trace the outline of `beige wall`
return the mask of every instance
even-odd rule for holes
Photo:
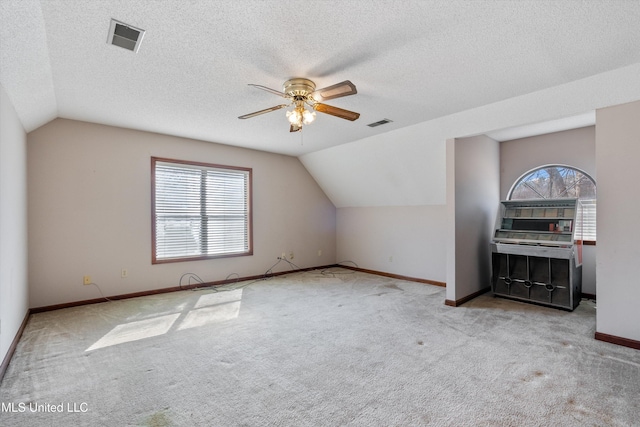
[[[597,269],[598,293],[597,332],[640,341],[640,312],[638,305],[640,298],[640,228],[638,224],[640,208],[640,198],[638,198],[638,186],[640,182],[640,168],[638,164],[640,157],[640,100],[632,103],[596,110],[596,163],[598,171],[598,224]]]
[[[82,276],[89,275],[105,295],[116,295],[177,286],[182,274],[192,272],[207,281],[222,280],[236,272],[240,276],[261,275],[276,262],[282,252],[294,253],[293,263],[302,268],[331,264],[336,261],[335,208],[298,160],[292,157],[151,133],[61,119],[58,119],[28,134],[29,242],[30,306],[37,307],[100,297],[97,287],[82,285]],[[254,256],[151,265],[150,156],[163,157],[253,168],[253,222]],[[274,271],[290,270],[289,265],[282,263]],[[128,268],[128,278],[121,278],[121,268]]]
[[[500,147],[501,164],[500,169],[500,195],[502,199],[506,198],[511,187],[517,179],[530,170],[548,164],[561,164],[575,167],[584,171],[596,181],[595,154],[595,125],[582,128],[519,139],[501,142]]]
[[[447,281],[446,299],[452,301],[457,301],[490,286],[491,282],[491,259],[490,244],[498,208],[499,196],[499,172],[500,162],[498,142],[486,136],[473,137],[447,140],[447,244],[446,248],[447,258]]]
[[[356,263],[358,267],[378,271],[429,280],[444,282],[446,278],[446,258],[444,249],[446,242],[446,208],[443,204],[434,206],[411,206],[356,208],[341,208],[337,210],[337,261],[351,261]]]
[[[502,142],[500,144],[501,165],[500,170],[501,199],[506,199],[512,185],[524,174],[532,169],[549,164],[562,164],[578,168],[590,175],[598,184],[595,161],[595,125],[582,128]],[[596,295],[596,246],[583,246],[583,263],[582,292]]]
[[[4,358],[28,310],[27,233],[26,139],[26,135],[13,106],[2,87],[0,85],[0,363]]]

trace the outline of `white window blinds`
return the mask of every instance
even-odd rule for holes
[[[578,218],[576,226],[576,236],[582,236],[582,240],[592,241],[596,241],[596,199],[581,199],[582,207],[582,219]]]
[[[250,205],[251,177],[251,169],[192,163],[153,158],[152,163],[153,185],[153,262],[171,261],[251,254],[251,209]]]

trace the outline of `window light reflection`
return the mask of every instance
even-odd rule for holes
[[[177,330],[183,330],[238,318],[239,314],[243,289],[237,289],[230,291],[211,293],[200,296],[193,309],[185,313],[183,321],[178,322]],[[166,334],[185,311],[181,312],[118,325],[84,351],[90,351],[115,345],[161,335]]]
[[[138,340],[146,338],[165,334],[179,317],[180,313],[169,315],[118,325],[91,346],[85,351],[89,351],[114,345]]]

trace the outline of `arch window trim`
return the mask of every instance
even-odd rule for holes
[[[572,170],[580,174],[592,183],[595,191],[595,197],[591,199],[589,198],[579,198],[583,204],[584,219],[585,224],[589,222],[593,224],[592,226],[584,225],[586,233],[583,243],[589,245],[596,245],[596,231],[597,229],[596,218],[597,184],[593,177],[583,170],[573,166],[562,164],[545,164],[531,169],[519,176],[511,187],[507,195],[507,200],[527,200],[520,198],[513,199],[514,191],[529,177],[541,170],[552,168],[562,168]],[[538,199],[545,199],[549,198],[531,186],[527,187],[539,196]],[[565,194],[579,183],[575,181],[570,187],[565,189],[561,194]]]

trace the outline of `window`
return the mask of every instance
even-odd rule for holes
[[[252,255],[251,228],[251,196],[252,170],[248,168],[232,167],[157,158],[152,157],[151,173],[152,179],[152,263],[159,263],[247,255]]]
[[[577,219],[576,230],[578,235],[582,234],[584,241],[596,241],[596,188],[595,181],[586,173],[572,167],[560,165],[546,165],[525,173],[513,186],[508,196],[509,200],[565,198],[578,198],[583,204],[583,217]]]

